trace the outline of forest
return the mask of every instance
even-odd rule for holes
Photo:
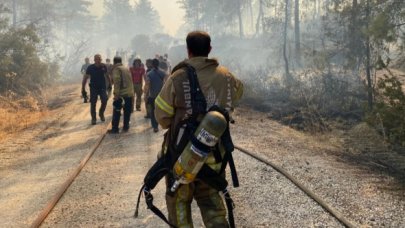
[[[184,19],[175,35],[166,34],[161,23],[162,19],[150,0],[103,0],[103,12],[96,15],[91,12],[93,1],[83,0],[7,0],[0,3],[0,94],[2,103],[11,103],[28,96],[40,99],[41,91],[56,84],[77,82],[81,80],[80,67],[85,57],[92,57],[96,52],[110,58],[117,50],[136,55],[143,59],[152,57],[157,53],[167,53],[173,65],[186,58],[185,37],[189,31],[204,30],[211,34],[213,50],[211,56],[219,59],[220,63],[230,68],[245,84],[245,95],[243,101],[256,109],[270,113],[271,117],[300,130],[314,132],[329,131],[332,121],[345,125],[355,122],[366,121],[382,135],[386,141],[394,145],[405,146],[405,53],[405,2],[401,0],[188,0],[177,0],[176,4],[184,13]]]

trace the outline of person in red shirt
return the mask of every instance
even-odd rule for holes
[[[141,111],[141,99],[143,91],[142,88],[143,82],[143,78],[145,74],[145,69],[146,68],[142,67],[142,63],[140,59],[139,58],[135,58],[137,59],[134,59],[132,67],[130,67],[130,72],[131,72],[134,89],[135,95],[135,105],[136,111]]]

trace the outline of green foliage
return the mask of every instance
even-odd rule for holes
[[[221,0],[223,1],[215,0],[178,0],[177,2],[185,11],[185,20],[187,25],[193,30],[197,29],[204,30],[208,32],[213,35],[218,35],[231,34],[236,32],[234,24],[238,22],[238,14],[240,14],[242,10],[252,3],[251,1],[241,0]]]
[[[395,143],[399,143],[405,146],[405,95],[402,89],[402,84],[396,77],[392,77],[384,76],[384,78],[379,80],[377,85],[376,98],[375,109],[369,115],[367,119],[369,123],[384,131],[383,132],[389,141]]]
[[[31,25],[27,26],[24,28],[9,28],[6,24],[0,31],[0,93],[16,94],[23,95],[31,91],[38,91],[43,86],[53,81],[50,77],[50,73],[48,69],[48,64],[42,61],[38,55],[36,47],[40,41],[39,37],[37,36],[35,27]],[[0,20],[0,24],[4,24],[5,19]]]
[[[387,42],[391,42],[395,41],[395,30],[394,32],[395,27],[391,22],[389,17],[386,12],[381,12],[383,13],[380,13],[371,21],[368,32],[371,37],[378,41],[380,40],[384,40]]]
[[[133,20],[136,22],[134,26],[134,30],[139,34],[151,34],[158,33],[162,31],[162,27],[160,23],[160,17],[157,11],[153,8],[150,0],[139,0],[136,4],[134,10],[134,14],[135,16]]]
[[[128,0],[105,0],[105,7],[106,11],[101,20],[104,26],[104,31],[110,41],[118,45],[116,48],[122,48],[123,43],[126,47],[128,44],[128,39],[140,34],[150,35],[161,32],[162,28],[160,21],[159,15],[156,10],[152,6],[150,0],[141,0],[136,2],[135,7],[131,6]]]

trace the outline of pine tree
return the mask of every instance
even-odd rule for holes
[[[134,29],[137,35],[138,34],[146,34],[148,35],[157,33],[162,32],[162,26],[160,23],[160,19],[159,15],[156,10],[152,7],[150,0],[139,0],[139,1],[135,6],[135,25]]]

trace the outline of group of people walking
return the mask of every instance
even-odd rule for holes
[[[225,176],[225,167],[230,158],[233,147],[229,131],[229,117],[243,92],[243,84],[224,67],[219,65],[218,60],[207,57],[211,51],[211,39],[207,32],[195,31],[188,34],[186,39],[188,59],[178,64],[169,75],[171,68],[166,56],[157,56],[153,59],[146,60],[145,67],[139,58],[134,59],[130,68],[123,66],[121,56],[114,57],[112,65],[104,64],[99,54],[94,56],[94,64],[88,65],[86,70],[81,69],[84,74],[81,91],[85,91],[86,82],[90,78],[90,102],[91,124],[97,124],[96,105],[98,97],[102,100],[98,115],[101,121],[105,121],[104,113],[108,97],[108,89],[113,84],[113,108],[112,127],[108,133],[118,133],[120,116],[123,108],[123,131],[128,131],[131,112],[141,111],[142,95],[144,97],[147,113],[145,117],[150,118],[153,131],[158,132],[158,125],[167,130],[164,139],[164,145],[158,156],[166,162],[159,163],[160,159],[155,163],[158,167],[165,166],[166,173],[166,202],[169,219],[163,218],[171,227],[193,227],[191,212],[191,203],[194,198],[200,208],[203,221],[206,227],[212,228],[225,227],[234,227],[232,209],[229,205],[233,206],[226,188],[218,190],[216,183],[226,183]],[[211,171],[203,179],[204,171],[194,180],[190,182],[184,182],[184,170],[174,170],[172,166],[182,152],[187,151],[182,149],[187,143],[191,143],[190,149],[196,157],[201,151],[206,151],[206,158],[200,160],[204,162],[205,171]],[[210,134],[209,129],[200,128],[201,134],[194,136],[195,129],[206,114],[213,110],[227,120],[226,129],[220,139]],[[152,200],[149,187],[145,182],[144,189],[145,199]],[[151,177],[144,180],[151,180],[161,174],[154,173],[155,164],[148,173]],[[196,162],[189,162],[190,170],[197,170]],[[219,194],[224,194],[228,208],[224,207],[223,197]],[[174,183],[182,183],[174,189]],[[212,177],[219,181],[209,181]],[[149,201],[148,207],[153,204]],[[157,169],[159,173],[163,169]],[[156,213],[162,218],[162,214]]]
[[[123,110],[123,124],[122,131],[125,132],[129,130],[129,125],[132,111],[141,111],[142,96],[144,96],[145,107],[146,113],[145,118],[150,118],[152,127],[154,132],[159,132],[158,124],[153,114],[154,110],[154,101],[163,85],[169,73],[170,65],[166,53],[164,58],[157,55],[157,58],[149,59],[143,64],[140,58],[133,59],[131,66],[127,67],[123,65],[121,56],[115,56],[111,65],[110,59],[106,59],[106,63],[103,63],[100,53],[94,56],[94,64],[90,64],[89,58],[85,58],[85,62],[81,69],[83,75],[82,88],[82,95],[87,103],[87,98],[86,85],[88,80],[90,80],[89,86],[90,90],[90,102],[91,124],[95,125],[97,121],[96,105],[99,97],[101,102],[101,105],[98,111],[98,117],[103,123],[105,119],[104,113],[106,108],[108,98],[110,97],[112,91],[113,106],[112,127],[107,133],[119,133],[119,126],[121,114]]]

